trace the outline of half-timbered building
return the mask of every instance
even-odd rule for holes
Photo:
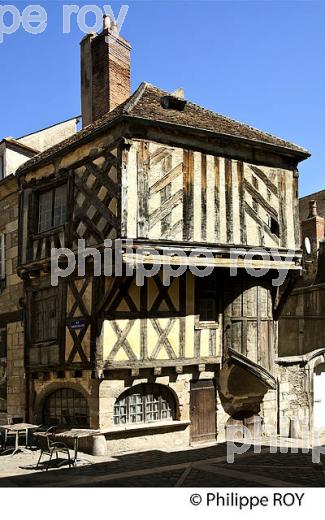
[[[195,442],[222,440],[228,423],[252,424],[259,415],[266,426],[278,426],[275,358],[277,354],[277,315],[283,302],[272,282],[289,249],[294,252],[286,263],[289,283],[300,269],[300,242],[297,193],[298,163],[308,157],[308,151],[288,142],[198,106],[185,99],[180,90],[170,94],[145,82],[130,96],[130,44],[106,25],[102,34],[85,36],[81,44],[81,63],[83,130],[35,157],[18,169],[20,192],[20,223],[19,274],[24,281],[26,318],[25,358],[29,420],[33,422],[100,428],[111,453],[133,449],[183,447]],[[93,252],[86,257],[84,273],[74,269],[55,286],[51,283],[51,249],[66,248],[76,253],[80,239]],[[263,276],[253,277],[244,268],[244,256],[250,249],[260,247],[269,252],[276,247],[279,256],[252,259],[251,267],[269,269]],[[111,273],[94,273],[95,260],[107,254],[107,244],[111,244],[115,259]],[[169,263],[176,270],[186,263],[187,269],[164,285],[163,266]],[[231,251],[240,248],[238,276],[231,276]],[[139,262],[155,274],[137,283]],[[196,272],[206,266],[212,267],[209,276],[201,277]],[[65,270],[67,257],[62,250],[60,269]]]

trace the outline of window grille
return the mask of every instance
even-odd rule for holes
[[[67,388],[63,388],[55,391],[46,398],[43,408],[43,422],[46,426],[77,427],[89,427],[89,411],[87,401],[81,393],[73,389]]]
[[[174,398],[171,392],[168,388],[158,384],[143,384],[138,385],[124,393],[116,400],[114,407],[114,413],[113,420],[115,425],[131,423],[148,423],[166,420],[175,420],[175,403]]]

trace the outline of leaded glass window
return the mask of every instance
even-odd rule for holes
[[[158,384],[142,384],[137,385],[121,395],[116,401],[114,407],[114,413],[113,420],[115,425],[131,423],[146,423],[155,422],[163,420],[171,420],[175,419],[175,401],[172,393],[169,388]]]

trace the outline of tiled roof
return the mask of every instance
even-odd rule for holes
[[[12,145],[13,147],[17,147],[29,153],[30,154],[39,154],[39,150],[37,150],[26,145],[11,137],[6,137],[8,138],[4,138],[0,143],[0,144],[3,142],[7,143],[8,146]]]
[[[142,83],[128,100],[69,138],[41,153],[32,158],[18,169],[18,173],[22,172],[48,160],[53,156],[76,144],[83,139],[88,138],[122,116],[133,118],[139,118],[155,122],[159,122],[184,127],[203,130],[218,134],[283,148],[306,157],[310,155],[307,150],[289,142],[217,113],[208,110],[188,101],[186,103],[183,110],[165,109],[161,104],[161,98],[170,94],[147,83]]]

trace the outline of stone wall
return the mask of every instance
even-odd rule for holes
[[[23,282],[17,275],[18,251],[18,192],[16,179],[12,176],[4,179],[0,184],[0,233],[5,235],[5,279],[2,283],[0,291],[0,324],[2,331],[6,336],[4,340],[4,355],[7,350],[7,357],[0,360],[7,379],[6,387],[7,403],[2,402],[1,410],[10,416],[25,417],[25,390],[24,367],[24,339],[20,300],[23,295]]]
[[[277,394],[276,390],[269,390],[264,396],[260,406],[260,412],[255,417],[259,416],[260,420],[261,428],[256,427],[254,432],[254,416],[243,421],[233,421],[230,414],[227,413],[223,406],[221,397],[219,391],[217,394],[217,442],[224,442],[230,438],[227,429],[228,425],[236,424],[236,428],[238,428],[238,434],[241,430],[240,424],[248,429],[242,431],[246,434],[248,430],[250,431],[251,439],[259,441],[258,436],[261,436],[261,440],[267,437],[272,437],[277,435]]]
[[[20,322],[16,322],[7,324],[7,409],[8,416],[25,418],[25,384],[24,357],[24,335],[23,324]]]
[[[294,364],[287,366],[280,366],[278,371],[279,387],[279,419],[280,435],[284,437],[296,437],[301,438],[305,427],[307,431],[312,431],[312,412],[310,367],[302,367],[298,364]]]
[[[5,192],[6,196],[1,199],[3,185],[0,188],[0,233],[5,233],[5,254],[6,276],[6,285],[4,289],[0,294],[0,319],[2,314],[12,312],[19,310],[19,299],[23,294],[23,285],[21,280],[16,273],[18,258],[18,194],[14,185],[10,188],[10,192]]]

